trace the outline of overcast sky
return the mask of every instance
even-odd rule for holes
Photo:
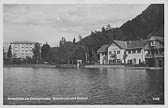
[[[102,27],[108,25],[106,24],[110,24],[112,28],[113,27],[119,27],[128,20],[130,20],[135,17],[139,14],[149,6],[149,4],[122,4],[115,5],[113,4],[104,4],[102,5],[90,4],[77,5],[67,4],[68,5],[50,4],[52,5],[46,4],[41,5],[29,4],[24,5],[20,4],[18,5],[12,4],[5,4],[4,6],[3,4],[4,25],[4,29],[3,27],[4,33],[4,42],[20,41],[25,40],[31,41],[35,41],[39,42],[43,44],[47,41],[51,46],[57,46],[59,41],[60,40],[62,36],[66,38],[66,40],[71,41],[72,41],[74,37],[78,40],[78,36],[80,35],[83,37],[87,36],[90,34],[91,30],[101,30]]]

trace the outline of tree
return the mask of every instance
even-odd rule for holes
[[[95,34],[93,33],[95,32],[91,31],[91,35]]]
[[[50,48],[50,47],[47,43],[47,41],[45,45],[44,43],[41,49],[41,57],[44,61],[48,61],[48,55]]]
[[[79,35],[79,41],[82,41],[82,37],[83,36]]]
[[[73,40],[73,44],[77,43],[75,41],[75,37]]]
[[[109,23],[106,27],[106,30],[108,30],[112,29]]]
[[[106,31],[104,27],[102,27],[102,32],[105,32]]]
[[[33,60],[36,61],[34,62],[38,64],[40,60],[40,54],[41,56],[40,51],[40,44],[38,43],[36,43],[34,48],[33,51]]]
[[[12,51],[11,45],[11,43],[8,49],[8,50],[7,56],[10,60],[12,56],[12,52],[11,49]]]
[[[73,50],[73,61],[77,62],[75,61],[80,60],[86,61],[85,60],[85,50],[84,46],[78,45],[76,45]]]
[[[63,46],[65,46],[63,45],[67,42],[66,41],[65,37],[62,37],[59,44],[61,48]]]

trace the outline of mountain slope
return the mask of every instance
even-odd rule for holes
[[[120,40],[131,40],[146,39],[148,36],[153,35],[163,36],[164,34],[164,5],[162,4],[152,4],[144,11],[139,15],[131,20],[126,22],[122,26],[118,28],[106,29],[102,28],[102,31],[99,31],[93,32],[88,36],[81,40],[78,44],[81,44],[86,46],[90,57],[94,56],[93,55],[93,51],[95,54],[96,52],[103,44],[107,44],[111,42],[113,39]]]
[[[123,34],[126,35],[126,40],[134,40],[144,38],[144,39],[148,37],[147,36],[151,33],[155,34],[155,33],[161,36],[163,36],[164,30],[163,32],[164,28],[163,30],[164,22],[164,8],[163,4],[153,4],[148,7],[148,8],[135,18],[130,21],[127,22],[120,27],[121,31],[123,31]]]

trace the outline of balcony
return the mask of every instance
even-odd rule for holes
[[[116,58],[116,54],[110,54],[110,58]]]
[[[145,58],[155,58],[164,57],[164,54],[147,54],[146,53]]]

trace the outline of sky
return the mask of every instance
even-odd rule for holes
[[[87,36],[92,32],[90,31],[96,31],[94,30],[100,31],[102,27],[108,25],[106,24],[110,24],[112,28],[115,27],[119,27],[124,23],[129,20],[130,20],[138,15],[150,5],[148,4],[4,4],[3,7],[3,39],[4,43],[8,43],[14,41],[32,41],[39,42],[43,44],[47,42],[51,47],[57,46],[59,42],[62,37],[65,37],[67,41],[72,41],[74,37],[78,42],[80,34],[83,38]]]

